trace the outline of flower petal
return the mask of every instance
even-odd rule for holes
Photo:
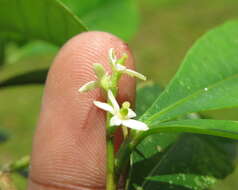
[[[149,129],[147,125],[144,123],[136,120],[130,119],[128,120],[124,120],[122,121],[122,125],[133,129],[146,131],[147,130]]]
[[[136,114],[132,109],[128,108],[128,116],[127,114],[128,118],[132,118],[136,117]]]
[[[93,101],[94,105],[103,110],[106,111],[110,112],[111,114],[115,114],[115,113],[112,106],[106,103],[105,103],[98,101]]]
[[[117,101],[114,96],[111,90],[108,90],[108,97],[110,101],[111,102],[115,112],[119,112],[120,108],[118,103],[117,102]]]
[[[122,120],[117,116],[113,116],[110,121],[110,126],[120,126],[122,124]]]
[[[115,66],[117,71],[125,71],[127,68],[124,66],[120,64],[116,64]]]
[[[85,84],[81,87],[80,86],[79,92],[87,92],[87,91],[95,89],[98,85],[98,82],[96,81],[91,81]]]
[[[146,77],[143,75],[142,74],[130,69],[127,69],[123,72],[133,77],[136,77],[142,80],[146,80]]]
[[[114,48],[110,48],[109,51],[109,58],[112,65],[115,66],[115,64],[117,60],[115,53]]]

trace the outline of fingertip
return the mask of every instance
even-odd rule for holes
[[[57,188],[78,189],[82,187],[90,189],[102,187],[105,183],[105,164],[106,160],[105,155],[105,113],[97,108],[93,105],[93,100],[105,100],[98,89],[85,93],[79,93],[78,90],[83,84],[96,79],[92,66],[95,62],[103,65],[109,73],[111,71],[108,56],[108,49],[114,48],[118,57],[125,53],[129,54],[126,63],[127,67],[134,69],[134,62],[133,57],[127,45],[120,39],[109,33],[93,31],[94,32],[86,32],[76,36],[67,42],[59,52],[54,61],[49,72],[46,84],[42,108],[38,125],[34,139],[32,158],[32,168],[30,174],[32,180],[30,190],[33,185],[37,183],[36,190],[40,189],[40,186],[53,186]],[[123,76],[120,81],[119,88],[119,101],[128,100],[133,102],[135,90],[135,80],[128,76]]]

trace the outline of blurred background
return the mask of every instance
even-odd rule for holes
[[[238,18],[238,1],[234,0],[148,0],[138,0],[136,4],[139,14],[135,21],[135,27],[129,36],[125,37],[133,51],[137,62],[137,69],[151,80],[159,83],[162,87],[166,86],[177,70],[187,51],[197,39],[210,29],[222,24],[226,21]],[[58,50],[56,46],[40,41],[31,42],[17,45],[13,42],[4,45],[5,51],[5,60],[4,67],[0,68],[0,80],[1,84],[0,89],[0,165],[21,158],[22,156],[30,154],[33,135],[40,108],[40,103],[44,86],[42,85],[46,71]],[[236,190],[238,186],[238,168],[234,173],[210,189],[214,190]],[[216,111],[203,113],[210,117],[222,119],[238,119],[238,109],[226,111]],[[20,190],[25,190],[26,182],[24,178],[18,174],[14,174],[14,180]],[[26,85],[17,85],[18,81]],[[29,83],[30,79],[35,82]],[[21,79],[17,78],[21,75]]]

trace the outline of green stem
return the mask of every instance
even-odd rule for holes
[[[106,167],[107,165],[106,184],[106,190],[115,190],[117,189],[118,177],[120,175],[116,175],[115,168],[115,161],[114,142],[114,135],[116,128],[117,127],[110,127],[110,120],[112,116],[110,113],[107,113],[106,124],[106,132],[107,154],[107,162]],[[118,89],[118,82],[121,76],[121,73],[117,72],[113,72],[112,78],[111,79],[112,85],[110,89],[115,97],[116,97]],[[109,98],[107,101],[110,104]],[[124,57],[123,60],[121,61],[124,61]]]
[[[106,125],[107,133],[106,140],[107,146],[106,144],[107,156],[107,160],[106,167],[107,165],[106,182],[106,190],[116,190],[117,182],[116,183],[115,170],[115,161],[114,144],[114,140],[113,136],[114,130],[110,130],[113,129],[115,129],[110,127],[110,120],[112,116],[110,113],[107,113]],[[108,101],[109,103],[109,100]]]
[[[125,172],[126,168],[127,167],[130,160],[130,155],[131,153],[140,142],[140,141],[144,139],[144,136],[140,135],[144,133],[141,132],[133,131],[132,132],[128,138],[124,141],[119,150],[116,156],[115,165],[116,174],[117,176]]]
[[[114,158],[114,150],[113,137],[107,137],[107,175],[106,190],[116,190],[116,180],[115,175]]]

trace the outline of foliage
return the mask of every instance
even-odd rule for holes
[[[234,161],[236,157],[236,152],[237,148],[236,141],[204,135],[198,135],[185,133],[185,134],[169,132],[171,133],[161,133],[146,137],[138,146],[132,156],[133,163],[131,167],[130,179],[128,183],[130,189],[141,186],[145,189],[177,189],[181,190],[192,189],[204,189],[215,183],[219,179],[223,178],[232,172],[235,168]],[[158,94],[160,87],[157,85],[148,85],[143,88],[138,90],[138,97],[137,101],[138,109],[144,111],[149,107]],[[152,97],[151,98],[150,102],[146,102],[143,97],[147,97],[148,96]],[[194,120],[183,120],[190,122],[197,121],[196,119]],[[187,118],[191,118],[188,114]]]
[[[228,137],[237,139],[237,121],[208,120],[210,119],[180,120],[178,117],[189,113],[206,110],[233,107],[237,106],[236,98],[238,91],[236,88],[238,67],[237,62],[236,50],[238,46],[237,40],[238,28],[238,21],[232,21],[210,32],[200,39],[188,53],[182,65],[177,73],[170,83],[144,115],[141,116],[141,120],[147,122],[152,129],[148,132],[140,132],[139,138],[145,138],[149,132],[151,134],[158,132],[188,132],[205,134]],[[220,156],[220,162],[218,154],[209,149],[209,145],[204,146],[203,141],[193,135],[182,139],[178,144],[173,145],[172,151],[179,150],[179,154],[177,155],[169,149],[167,155],[164,157],[155,153],[153,154],[155,161],[150,157],[143,156],[143,148],[138,155],[142,156],[142,163],[149,159],[148,164],[155,163],[149,166],[143,168],[152,168],[144,177],[145,181],[141,185],[143,189],[167,188],[158,182],[167,182],[167,186],[176,185],[175,189],[187,188],[198,189],[203,189],[215,182],[214,177],[223,177],[227,174],[232,171],[232,164],[227,164],[229,159],[226,154]],[[226,130],[230,131],[234,129],[231,136],[226,134]],[[216,167],[226,167],[216,171]],[[147,150],[153,146],[146,146],[146,152]],[[196,157],[192,154],[196,149]],[[209,171],[210,168],[217,173]],[[148,141],[153,141],[150,136]],[[177,119],[173,121],[168,121],[172,119]],[[197,176],[194,172],[199,172]],[[199,161],[195,161],[194,157]],[[199,153],[200,148],[202,152]]]
[[[127,181],[127,189],[142,189],[146,190],[157,189],[164,189],[185,190],[189,189],[198,190],[207,189],[218,180],[224,178],[235,169],[234,161],[236,157],[237,142],[233,139],[238,139],[238,121],[207,119],[193,113],[226,108],[238,107],[238,58],[237,54],[238,44],[238,21],[232,21],[205,34],[188,52],[180,68],[167,87],[163,90],[158,84],[148,83],[138,89],[137,98],[137,108],[138,118],[149,125],[150,130],[145,132],[132,132],[132,143],[130,169]],[[20,63],[21,67],[17,67],[18,63],[6,64],[9,60],[5,53],[10,41],[18,45],[18,49],[15,60],[18,60],[26,55],[45,53],[55,54],[59,47],[76,34],[89,30],[100,30],[110,32],[126,40],[130,39],[136,31],[138,23],[138,16],[136,3],[132,0],[94,0],[90,1],[62,0],[43,0],[39,1],[27,0],[12,1],[6,0],[0,0],[0,89],[2,100],[9,99],[9,109],[0,108],[1,118],[0,124],[4,126],[10,119],[4,117],[13,110],[21,114],[24,119],[27,113],[21,111],[32,106],[32,102],[35,102],[32,118],[28,119],[27,123],[34,123],[35,117],[38,113],[39,100],[42,93],[42,85],[45,80],[49,66],[49,60],[42,63]],[[7,142],[5,148],[16,147],[7,141],[12,136],[0,129],[0,147]],[[15,97],[19,94],[28,98],[27,103]],[[23,181],[19,174],[13,173],[17,181]],[[30,144],[29,140],[20,143]],[[122,147],[127,147],[127,140]],[[13,142],[17,145],[18,138]],[[11,104],[11,98],[16,100]],[[159,1],[163,4],[168,1]],[[13,57],[10,61],[16,62]],[[33,92],[36,96],[30,97]],[[11,9],[13,14],[8,14]],[[38,39],[42,42],[34,42]],[[32,132],[32,128],[26,130]]]

